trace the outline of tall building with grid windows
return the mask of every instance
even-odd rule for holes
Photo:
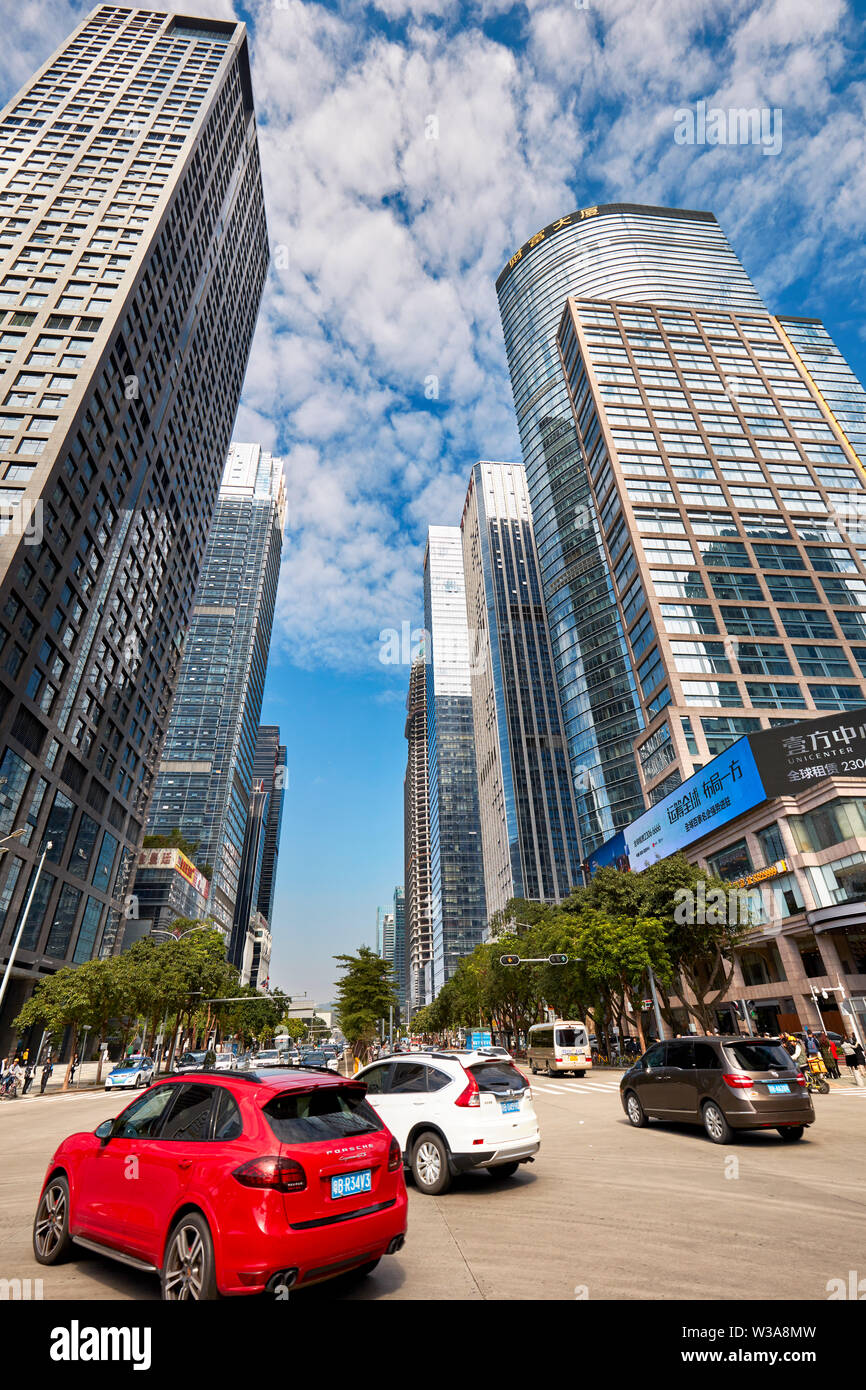
[[[616,204],[589,208],[558,218],[517,249],[497,279],[497,290],[532,511],[543,590],[553,643],[555,669],[568,745],[583,857],[643,810],[643,792],[633,749],[645,723],[639,688],[625,636],[556,345],[557,331],[568,294],[766,312],[759,296],[711,213]]]
[[[428,779],[426,692],[426,667],[424,659],[420,658],[411,665],[406,707],[405,736],[407,740],[407,763],[404,781],[404,864],[407,1010],[409,1014],[432,999],[432,959],[431,880]]]
[[[576,810],[539,573],[525,472],[520,464],[481,461],[472,470],[461,524],[470,650],[471,683],[487,916],[502,910],[512,896],[559,903],[582,879]]]
[[[478,799],[468,629],[460,527],[430,527],[424,562],[425,628],[431,642],[426,667],[426,706],[431,882],[432,997],[454,973],[461,956],[469,954],[482,939],[487,922]]]
[[[0,113],[0,834],[22,831],[0,860],[0,967],[7,956],[42,845],[51,844],[30,912],[0,1026],[0,1049],[9,1043],[8,1023],[44,971],[118,948],[124,907],[172,700],[180,654],[241,388],[269,260],[245,26],[100,4]]]
[[[197,846],[196,863],[212,872],[209,913],[230,938],[229,960],[240,966],[249,922],[235,920],[246,828],[254,779],[253,771],[279,573],[285,517],[285,488],[281,461],[256,444],[231,444],[208,543],[147,824],[147,834],[168,835],[176,829]]]
[[[406,963],[406,927],[405,890],[403,885],[396,885],[394,892],[393,914],[394,918],[394,955],[393,959],[395,984],[398,996],[401,1021],[406,1022],[407,983]]]

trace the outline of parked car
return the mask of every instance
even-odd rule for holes
[[[160,1276],[164,1300],[206,1300],[313,1283],[352,1271],[366,1276],[386,1253],[395,1253],[404,1244],[407,1201],[399,1146],[364,1097],[364,1084],[328,1075],[225,1073],[194,1079],[171,1078],[158,1082],[114,1119],[105,1120],[94,1132],[75,1133],[61,1143],[48,1165],[34,1220],[33,1247],[38,1263],[51,1266],[72,1257],[76,1246]],[[137,1163],[136,1183],[124,1181],[132,1155]]]
[[[154,1074],[154,1060],[149,1056],[138,1054],[128,1057],[115,1065],[106,1076],[104,1089],[107,1091],[126,1088],[139,1088],[150,1084]]]
[[[502,1178],[512,1177],[521,1163],[532,1161],[540,1146],[538,1123],[527,1078],[508,1060],[491,1058],[478,1051],[454,1051],[397,1056],[367,1065],[356,1076],[367,1084],[367,1099],[399,1141],[405,1165],[410,1168],[419,1191],[432,1195],[446,1192],[455,1174],[481,1167]]]
[[[640,1129],[651,1118],[703,1126],[709,1138],[717,1144],[731,1143],[735,1130],[776,1128],[786,1142],[798,1141],[816,1116],[804,1080],[779,1039],[745,1039],[738,1036],[697,1037],[656,1042],[623,1076],[620,1083],[621,1100],[629,1122]]]
[[[322,1050],[307,1050],[301,1054],[300,1067],[323,1068],[336,1072],[339,1068],[339,1060],[335,1057],[329,1055]]]
[[[235,1055],[231,1052],[222,1052],[215,1055],[214,1068],[219,1071],[228,1070],[234,1070],[236,1066],[236,1060]]]

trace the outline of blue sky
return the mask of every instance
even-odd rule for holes
[[[263,719],[284,729],[290,772],[278,884],[273,982],[324,1001],[333,995],[332,953],[372,941],[376,910],[402,876],[403,701],[408,669],[379,662],[381,630],[421,624],[420,572],[426,524],[458,523],[470,466],[478,457],[519,458],[493,282],[505,261],[534,231],[575,208],[599,202],[632,201],[712,210],[772,309],[822,317],[862,379],[865,374],[863,212],[866,201],[864,3],[822,0],[538,0],[527,7],[498,0],[384,0],[369,5],[291,0],[191,0],[177,8],[248,22],[273,262],[236,429],[240,440],[260,440],[286,459],[289,520]],[[0,53],[0,100],[5,101],[91,7],[76,0],[31,0],[4,12],[5,43]],[[682,146],[674,142],[675,112],[703,100],[710,106],[781,108],[782,148],[775,157],[754,146]],[[424,386],[435,376],[439,398],[427,399]]]

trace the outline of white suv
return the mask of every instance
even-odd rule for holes
[[[498,1177],[511,1177],[521,1163],[532,1161],[541,1144],[529,1082],[510,1060],[490,1057],[482,1051],[435,1051],[387,1058],[361,1069],[356,1076],[367,1084],[367,1099],[401,1145],[405,1165],[411,1169],[418,1190],[434,1196],[447,1190],[455,1173],[483,1167]]]

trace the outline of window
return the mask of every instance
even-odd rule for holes
[[[117,1126],[113,1131],[113,1136],[135,1138],[152,1138],[157,1132],[170,1101],[179,1088],[176,1083],[164,1085],[150,1091],[141,1099],[130,1106],[122,1115]]]
[[[777,823],[773,823],[757,832],[757,837],[762,847],[765,862],[768,866],[785,858],[785,850],[780,829]]]
[[[752,872],[753,866],[745,839],[741,839],[708,859],[708,865],[713,875],[728,882],[744,877]]]
[[[214,1131],[214,1139],[225,1141],[232,1140],[240,1137],[243,1129],[240,1111],[235,1099],[227,1088],[220,1088],[217,1109]]]
[[[367,1091],[372,1094],[383,1094],[387,1092],[389,1077],[392,1070],[392,1063],[385,1063],[374,1067],[364,1073],[363,1080],[367,1087]]]
[[[388,1094],[401,1094],[426,1091],[426,1067],[420,1064],[412,1063],[395,1063]]]
[[[481,1092],[501,1093],[525,1090],[528,1083],[516,1067],[505,1061],[475,1063],[468,1069],[474,1078]],[[583,1043],[577,1043],[578,1034],[573,1030],[557,1030],[556,1044],[564,1046],[587,1046],[588,1040],[583,1033]],[[564,1033],[571,1036],[573,1041],[569,1043],[559,1036]]]
[[[383,1127],[376,1113],[364,1098],[360,1090],[350,1087],[323,1086],[306,1093],[288,1093],[277,1097],[267,1105],[264,1112],[273,1131],[280,1143],[304,1143],[358,1136],[380,1131]]]
[[[209,1126],[211,1111],[214,1099],[214,1087],[198,1083],[186,1083],[179,1088],[179,1094],[158,1136],[161,1140],[184,1141],[203,1141],[209,1137]]]
[[[693,1070],[695,1064],[694,1043],[686,1040],[673,1040],[665,1043],[665,1066],[686,1070]]]
[[[697,1041],[693,1044],[694,1050],[694,1066],[696,1070],[721,1070],[722,1066],[721,1059],[715,1048],[709,1043]]]

